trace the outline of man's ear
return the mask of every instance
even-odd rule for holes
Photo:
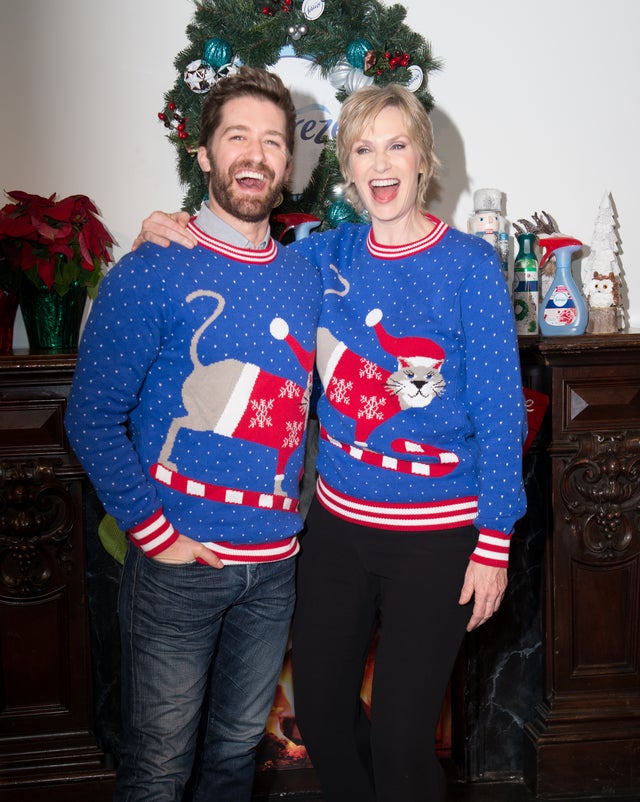
[[[197,155],[198,163],[202,171],[207,174],[211,172],[211,167],[207,152],[207,149],[203,146],[198,147]]]
[[[290,156],[285,170],[284,179],[283,183],[287,184],[290,178],[293,167],[293,157]]]

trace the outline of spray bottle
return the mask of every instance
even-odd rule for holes
[[[565,336],[580,335],[585,332],[588,321],[588,311],[586,303],[572,276],[571,267],[571,256],[582,248],[582,243],[577,239],[560,235],[539,239],[539,245],[544,252],[540,262],[541,268],[553,254],[557,263],[555,275],[540,307],[539,318],[541,333],[547,336]]]

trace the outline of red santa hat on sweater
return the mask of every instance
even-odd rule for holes
[[[273,337],[278,340],[285,340],[295,355],[303,369],[308,372],[312,371],[315,354],[314,350],[309,351],[305,350],[295,338],[290,333],[288,324],[283,318],[274,318],[270,324],[270,332]]]
[[[401,364],[405,360],[412,363],[424,365],[430,368],[439,369],[444,362],[445,356],[444,350],[430,339],[412,336],[408,337],[394,337],[388,334],[382,326],[380,322],[383,316],[382,310],[376,308],[370,311],[365,318],[366,325],[374,328],[381,346],[386,351],[397,358]]]

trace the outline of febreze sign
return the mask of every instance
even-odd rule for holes
[[[340,105],[335,96],[336,89],[321,76],[319,69],[312,61],[297,57],[285,47],[281,52],[279,61],[271,69],[279,75],[292,94],[296,108],[296,137],[294,159],[294,167],[290,181],[291,192],[295,195],[303,192],[308,183],[322,151],[324,137],[335,138],[337,128]]]

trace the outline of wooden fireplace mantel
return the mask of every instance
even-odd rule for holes
[[[548,448],[551,468],[549,516],[544,573],[544,698],[525,728],[524,777],[538,796],[550,798],[575,794],[604,793],[619,794],[640,788],[640,333],[624,333],[617,335],[521,339],[521,359],[525,378],[544,385],[551,398],[550,442]]]

